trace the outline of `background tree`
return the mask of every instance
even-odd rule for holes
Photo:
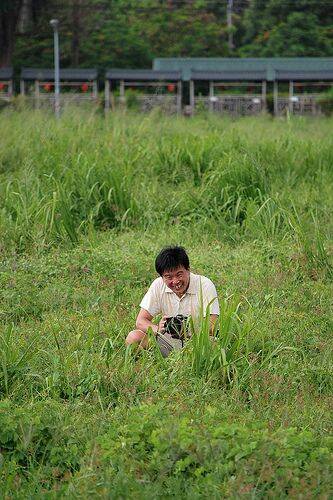
[[[8,66],[11,64],[14,46],[17,25],[21,10],[23,0],[2,0],[0,4],[0,66]]]
[[[61,65],[104,67],[108,66],[125,67],[151,67],[152,59],[158,56],[228,56],[226,28],[225,8],[221,19],[219,8],[215,12],[213,3],[207,8],[202,0],[173,1],[143,0],[139,3],[132,0],[91,0],[69,0],[61,2],[50,0],[34,23],[32,30],[27,32],[18,39],[14,59],[17,67],[24,65],[52,65],[52,33],[48,21],[52,16],[60,19]]]
[[[291,0],[253,0],[246,11],[244,17],[244,31],[243,46],[238,53],[242,56],[333,56],[333,0],[299,0],[295,2]]]
[[[60,20],[60,54],[62,67],[79,66],[103,68],[110,67],[151,67],[153,57],[160,57],[267,56],[329,56],[333,54],[333,0],[238,0],[234,0],[232,17],[234,49],[229,50],[226,10],[227,0],[119,0],[1,0],[0,21],[1,65],[14,65],[17,69],[23,66],[50,67],[53,63],[53,39],[49,19],[56,17]]]

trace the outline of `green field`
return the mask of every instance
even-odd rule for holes
[[[230,121],[202,115],[193,119],[153,116],[80,114],[67,112],[57,123],[49,114],[2,111],[0,127],[0,488],[1,498],[173,498],[333,498],[332,376],[333,182],[333,119],[272,119],[268,117]],[[140,300],[155,276],[154,259],[162,245],[181,244],[188,250],[193,271],[210,277],[217,286],[223,313],[217,350],[205,345],[205,327],[198,334],[202,348],[190,340],[182,351],[162,360],[154,344],[145,353],[125,348],[124,338],[134,326]]]

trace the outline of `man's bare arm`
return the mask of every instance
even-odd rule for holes
[[[150,326],[155,334],[163,329],[164,323],[166,318],[164,317],[160,320],[159,325],[155,324],[152,323],[153,316],[146,310],[142,308],[141,309],[137,317],[136,324],[136,328],[137,328],[145,333],[146,333]]]
[[[154,325],[152,322],[153,316],[146,310],[142,308],[141,308],[136,320],[136,327],[145,333],[146,333],[148,328],[151,327],[156,334],[158,327],[158,325]]]

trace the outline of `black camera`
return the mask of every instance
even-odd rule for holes
[[[186,330],[188,317],[182,315],[178,315],[174,317],[170,317],[166,318],[166,320],[164,324],[164,333],[166,333],[170,334],[172,338],[180,339],[184,339]]]

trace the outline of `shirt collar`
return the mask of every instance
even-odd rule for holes
[[[188,288],[184,295],[188,294],[190,295],[194,295],[197,293],[196,288],[196,283],[197,275],[193,273],[190,272],[190,280]],[[165,284],[166,288],[165,291],[168,293],[175,293],[166,285]]]

